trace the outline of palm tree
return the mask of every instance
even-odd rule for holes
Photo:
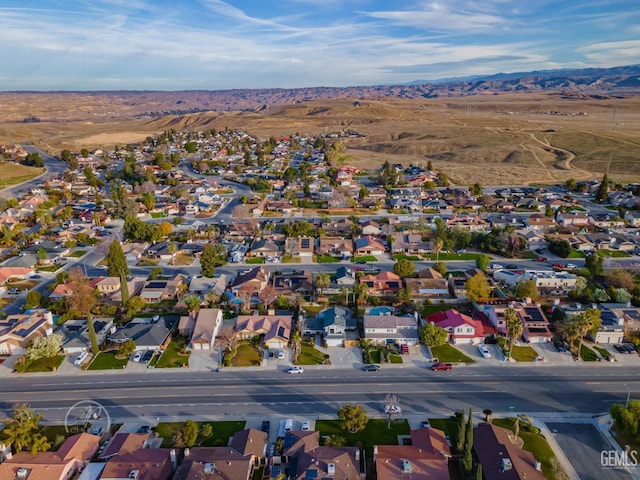
[[[319,292],[319,295],[322,296],[322,291],[329,286],[330,282],[330,277],[328,273],[324,272],[321,272],[316,275],[315,280],[315,285]]]
[[[439,253],[442,248],[444,243],[442,239],[437,237],[433,239],[433,243],[434,249],[436,252],[436,262],[440,261],[439,260]]]
[[[301,351],[301,340],[302,338],[301,333],[299,329],[295,329],[291,336],[291,343],[292,341],[294,351],[293,352],[293,358],[295,364],[297,359],[297,358]]]
[[[597,309],[589,309],[574,317],[573,322],[576,323],[579,335],[578,358],[580,358],[583,339],[584,336],[590,332],[596,329],[600,326],[600,311]]]
[[[357,301],[357,303],[361,303],[359,304],[365,303],[370,293],[368,285],[365,283],[360,283],[355,287],[354,288],[354,293],[356,297]]]
[[[167,250],[173,259],[171,261],[172,265],[175,265],[175,254],[177,250],[177,246],[175,242],[169,242],[169,244],[167,246]]]
[[[512,307],[508,307],[504,314],[506,329],[507,336],[509,340],[509,351],[508,360],[512,359],[511,358],[514,340],[520,337],[522,333],[523,329],[523,324],[517,316],[516,311]]]

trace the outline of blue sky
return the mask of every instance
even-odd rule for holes
[[[640,2],[636,0],[441,0],[435,1],[397,0],[0,0],[0,56],[4,65],[0,71],[0,90],[103,90],[126,89],[145,90],[217,89],[398,84],[418,80],[559,68],[640,64]]]

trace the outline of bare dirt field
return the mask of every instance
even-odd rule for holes
[[[443,170],[457,183],[466,185],[478,181],[486,185],[564,181],[569,178],[582,179],[600,178],[605,171],[615,181],[640,181],[640,96],[595,96],[561,93],[525,93],[415,100],[321,100],[282,106],[266,106],[256,111],[238,112],[217,112],[135,119],[133,115],[152,110],[157,101],[147,95],[138,103],[120,100],[114,94],[106,99],[98,95],[68,94],[52,94],[48,102],[39,95],[28,97],[0,95],[0,105],[7,111],[6,120],[0,123],[0,144],[29,140],[56,154],[64,147],[76,151],[83,147],[112,149],[117,144],[132,143],[169,129],[208,129],[241,128],[262,138],[294,134],[320,134],[350,130],[360,133],[360,137],[340,139],[346,146],[346,162],[367,169],[375,168],[386,160],[404,165],[433,163],[435,168]],[[41,122],[23,123],[18,119],[28,115],[38,117]]]
[[[4,187],[21,183],[44,173],[44,168],[31,167],[7,162],[0,162],[0,189]]]

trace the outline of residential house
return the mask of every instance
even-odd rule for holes
[[[444,298],[450,296],[448,282],[441,273],[431,268],[427,268],[418,272],[418,278],[405,278],[405,285],[411,294],[412,298],[418,297],[423,298]]]
[[[495,281],[500,282],[512,287],[522,281],[530,280],[534,282],[537,288],[542,292],[554,294],[555,293],[563,293],[574,289],[576,285],[577,277],[569,272],[548,270],[533,270],[515,271],[503,269],[504,270],[498,270],[493,273],[493,277]]]
[[[391,252],[393,253],[418,254],[430,252],[430,247],[429,242],[422,240],[422,236],[420,234],[414,233],[395,232],[390,237]]]
[[[587,237],[597,250],[614,250],[624,252],[633,252],[637,245],[623,235],[615,234],[597,233],[587,234]]]
[[[259,257],[263,258],[270,257],[278,257],[282,255],[282,251],[278,245],[271,240],[262,238],[253,242],[249,251],[250,256],[255,257]]]
[[[286,239],[285,246],[285,253],[293,256],[302,257],[312,257],[314,250],[314,237],[291,237]]]
[[[383,255],[385,252],[385,246],[380,239],[367,235],[354,239],[354,253],[359,256],[366,255]]]
[[[174,464],[176,460],[176,454],[175,450],[164,449],[160,448],[142,448],[129,453],[123,453],[112,457],[107,460],[105,467],[100,476],[100,480],[124,480],[128,479],[135,480],[168,480],[172,477],[174,470]]]
[[[248,480],[252,478],[255,467],[263,463],[266,456],[267,434],[254,429],[246,429],[234,434],[228,447],[219,447],[207,448],[199,447],[185,449],[183,459],[175,474],[173,480]]]
[[[33,309],[21,314],[15,314],[9,315],[5,318],[0,318],[0,355],[24,355],[28,344],[37,337],[48,336],[53,333],[54,323],[52,313],[44,309]]]
[[[632,211],[626,211],[624,216],[624,220],[628,223],[629,226],[635,228],[640,227],[640,212]]]
[[[188,289],[189,293],[203,297],[210,293],[212,293],[220,297],[226,290],[228,283],[228,278],[226,274],[217,273],[211,278],[206,277],[199,275],[191,278]]]
[[[368,286],[370,295],[377,296],[386,296],[394,294],[403,287],[402,280],[399,276],[394,273],[389,271],[381,272],[376,275],[371,274],[360,277],[360,283],[364,283]]]
[[[436,312],[425,317],[425,322],[431,323],[444,329],[448,334],[448,342],[455,344],[476,344],[483,343],[485,338],[485,331],[481,321],[477,320],[454,309],[449,309],[445,311]]]
[[[419,328],[417,315],[400,316],[394,315],[387,311],[383,311],[379,314],[365,314],[363,319],[365,340],[366,339],[379,344],[391,343],[413,345],[419,344]]]
[[[132,264],[136,264],[142,257],[148,245],[147,243],[124,243],[122,247],[127,263]]]
[[[242,340],[249,340],[255,336],[263,335],[263,346],[270,348],[285,348],[290,340],[292,324],[292,315],[239,315],[236,320],[235,328],[234,329],[236,337]]]
[[[303,296],[312,294],[314,290],[312,273],[309,271],[304,271],[287,274],[273,275],[273,286],[278,296],[283,295],[299,294]]]
[[[249,296],[257,294],[265,288],[269,281],[270,275],[270,271],[262,267],[256,267],[246,272],[238,275],[234,281],[232,282],[230,287],[232,292],[236,296],[249,295]]]
[[[135,341],[138,350],[154,350],[163,349],[169,344],[171,332],[177,320],[170,317],[160,316],[156,315],[155,317],[135,318],[125,325],[119,328],[113,333],[108,336],[109,340],[118,343],[123,343],[131,339]]]
[[[522,449],[522,443],[510,430],[487,423],[483,423],[474,428],[473,437],[473,450],[478,461],[482,466],[482,472],[485,479],[521,480],[544,480],[544,476],[541,470],[541,465],[531,453]]]
[[[328,447],[320,446],[319,431],[291,431],[286,433],[284,440],[283,461],[288,464],[289,480],[304,480],[312,478],[333,478],[343,480],[361,480],[364,476],[364,471],[361,471],[360,451],[359,447]]]
[[[361,224],[361,230],[363,235],[370,235],[375,236],[380,235],[381,231],[379,223],[373,220],[368,220]]]
[[[576,228],[587,227],[589,224],[589,217],[588,213],[582,212],[571,213],[569,212],[559,212],[556,217],[556,221],[561,227],[565,228],[578,227]]]
[[[146,281],[139,295],[146,303],[157,303],[163,300],[175,300],[177,297],[182,285],[186,284],[187,277],[182,274],[178,274],[169,280],[150,280]]]
[[[101,453],[99,458],[102,460],[106,460],[115,456],[130,453],[145,448],[149,448],[149,434],[135,433],[116,433],[111,440],[105,450]]]
[[[589,213],[589,224],[593,225],[598,228],[603,229],[616,228],[620,228],[625,226],[624,220],[616,213],[605,213],[601,214],[597,213]]]
[[[595,333],[589,332],[588,336],[596,343],[601,344],[615,344],[622,343],[624,339],[626,322],[625,317],[629,318],[625,312],[631,312],[631,316],[635,314],[637,309],[626,304],[606,303],[602,303],[597,306],[600,311],[600,325]],[[591,305],[571,304],[555,307],[561,309],[565,316],[569,319],[577,315],[582,313],[587,309],[592,307]]]
[[[213,349],[216,337],[219,333],[222,326],[223,316],[222,310],[215,308],[203,308],[189,314],[180,318],[178,328],[181,335],[190,336],[190,347],[194,350],[209,350]]]
[[[84,320],[68,320],[57,328],[55,332],[63,335],[63,350],[65,354],[79,353],[83,351],[89,351],[91,348],[91,341],[87,321],[85,318]],[[114,331],[114,317],[98,317],[93,319],[93,323],[97,344],[102,345],[106,340],[108,335]]]
[[[84,469],[99,448],[100,437],[86,433],[80,433],[67,438],[55,452],[40,452],[34,455],[25,451],[17,453],[0,464],[0,478],[8,480],[67,480],[73,477],[75,473]]]
[[[411,430],[411,445],[374,445],[373,459],[376,466],[377,479],[381,480],[410,478],[412,480],[450,480],[448,460],[452,456],[445,432],[430,427]]]
[[[490,224],[487,221],[476,215],[465,215],[461,216],[455,216],[451,218],[446,221],[447,227],[451,229],[452,228],[459,227],[468,230],[472,232],[482,232],[486,231],[490,228]]]
[[[349,259],[354,253],[353,241],[350,239],[346,239],[342,237],[320,237],[317,252],[320,255],[332,255],[337,256],[343,259]]]
[[[24,279],[29,277],[36,273],[34,267],[12,267],[2,266],[0,269],[0,284],[4,283],[11,279]]]
[[[239,239],[250,240],[258,233],[259,229],[259,223],[252,219],[248,220],[243,220],[235,221],[231,224],[227,226],[225,234],[225,238],[239,240]]]
[[[630,336],[639,332],[640,332],[640,308],[632,306],[630,303],[625,304],[619,303],[600,303],[599,308],[612,311],[617,317],[623,320],[625,336]],[[602,318],[604,312],[600,314]]]
[[[322,223],[322,228],[325,232],[327,236],[345,236],[350,235],[353,230],[353,223],[350,219],[346,218],[339,218],[341,219],[334,220],[332,219]]]
[[[306,335],[312,335],[321,334],[327,347],[344,346],[347,336],[347,332],[355,332],[357,328],[357,320],[353,318],[347,308],[336,306],[324,310],[318,313],[315,318],[305,319],[303,333]]]

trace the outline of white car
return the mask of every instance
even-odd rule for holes
[[[132,361],[135,362],[140,362],[141,359],[143,355],[143,352],[141,351],[137,351],[133,356]]]
[[[88,356],[88,352],[87,351],[83,351],[76,357],[74,361],[74,365],[80,366]]]
[[[301,423],[301,430],[304,431],[310,431],[310,422],[306,421],[305,421]]]
[[[495,263],[494,263],[490,265],[490,268],[494,270],[500,270],[504,268],[502,265]]]
[[[285,351],[283,350],[279,350],[277,356],[278,359],[285,359]]]
[[[294,367],[292,367],[287,370],[286,371],[287,374],[301,374],[305,371],[304,370],[302,367],[296,366]]]
[[[483,358],[490,358],[492,357],[490,352],[486,345],[482,344],[478,346],[478,348],[479,352]]]

